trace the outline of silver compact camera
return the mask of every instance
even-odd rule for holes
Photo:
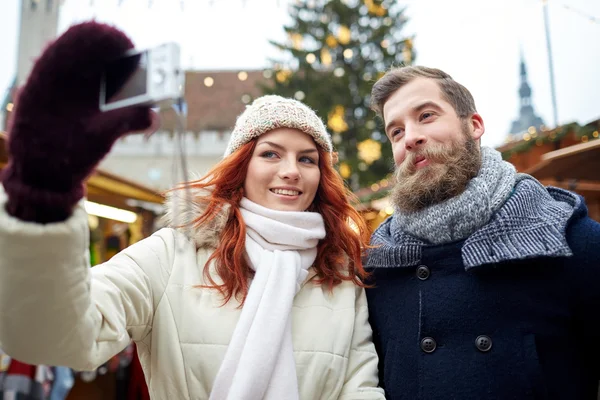
[[[144,105],[161,108],[169,107],[178,99],[182,98],[184,94],[185,74],[181,67],[180,46],[175,43],[166,43],[159,46],[144,50],[131,49],[122,56],[108,63],[102,74],[99,105],[101,111],[108,111],[127,107]]]

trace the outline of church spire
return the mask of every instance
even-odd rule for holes
[[[544,124],[543,120],[536,114],[533,108],[531,96],[532,95],[532,91],[528,81],[526,64],[524,58],[523,53],[521,50],[520,61],[520,79],[521,81],[518,93],[520,98],[520,109],[518,118],[511,124],[510,134],[517,135],[524,133],[531,127],[538,129]]]

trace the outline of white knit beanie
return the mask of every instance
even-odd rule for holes
[[[275,95],[267,95],[255,99],[253,103],[247,107],[237,120],[229,141],[224,157],[228,156],[253,139],[272,130],[279,128],[292,128],[297,129],[311,136],[320,147],[331,153],[333,149],[330,136],[321,120],[312,109],[299,101]]]

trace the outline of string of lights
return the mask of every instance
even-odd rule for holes
[[[179,0],[179,6],[182,12],[185,10],[186,0]],[[148,8],[152,8],[154,4],[155,4],[157,0],[147,0],[147,6]],[[205,0],[209,6],[213,6],[216,2],[216,0]],[[89,0],[89,6],[92,7],[94,6],[97,0]],[[126,2],[126,0],[118,0],[118,4],[119,6],[124,5],[122,4]],[[247,2],[247,0],[240,0],[241,6],[245,6]],[[280,0],[276,0],[276,5],[279,6],[280,4]],[[67,0],[61,0],[61,6],[65,1]],[[38,0],[32,0],[35,1],[40,1]]]
[[[600,26],[600,17],[597,17],[589,14],[583,11],[573,7],[566,4],[561,4],[561,6],[565,9],[578,15],[586,19],[592,23],[599,24]]]

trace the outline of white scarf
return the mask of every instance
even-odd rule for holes
[[[243,198],[240,203],[240,208],[246,227],[246,251],[250,265],[256,272],[224,359],[218,371],[209,400],[262,400],[299,399],[298,386],[292,343],[291,314],[293,300],[315,259],[319,240],[325,238],[325,229],[322,215],[311,212],[295,212],[271,210]]]

